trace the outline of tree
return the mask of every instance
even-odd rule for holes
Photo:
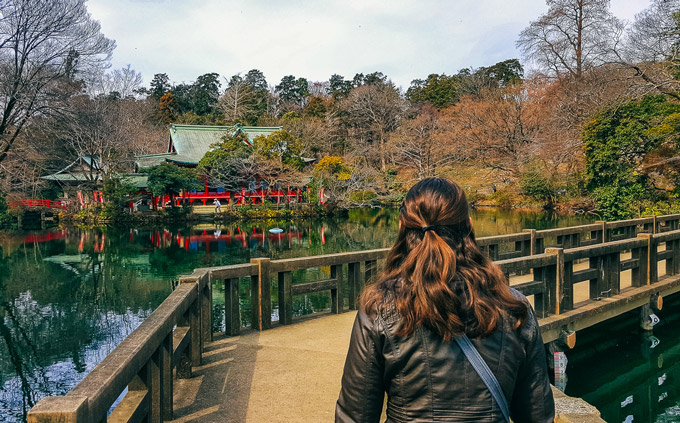
[[[155,100],[159,101],[163,95],[170,92],[172,86],[170,83],[168,75],[164,73],[158,73],[160,74],[155,74],[153,78],[150,83],[150,87],[149,94]]]
[[[509,59],[487,67],[481,67],[474,73],[484,77],[487,81],[487,86],[490,88],[502,88],[507,87],[522,81],[524,77],[524,70],[518,59]]]
[[[637,15],[635,21],[628,32],[625,46],[617,55],[619,64],[635,71],[635,76],[642,80],[646,86],[667,96],[680,100],[680,39],[680,0],[654,0],[651,6]]]
[[[304,107],[306,100],[309,95],[308,82],[305,78],[296,78],[292,75],[282,77],[280,84],[276,85],[275,89],[281,103],[291,105],[298,108]]]
[[[515,86],[500,90],[487,90],[481,98],[465,97],[454,107],[444,111],[444,119],[447,125],[446,135],[456,146],[459,155],[466,159],[477,160],[485,166],[519,177],[523,164],[528,162],[534,153],[540,134],[541,116],[538,112],[536,99],[529,87]]]
[[[335,100],[339,100],[345,98],[349,93],[353,87],[351,82],[353,81],[345,80],[343,76],[338,74],[333,74],[329,80],[329,88],[330,94]]]
[[[566,75],[579,78],[588,70],[612,61],[625,25],[609,11],[610,0],[547,0],[548,12],[532,23],[521,32],[517,45],[526,60],[535,64],[540,71],[555,77],[562,77]]]
[[[219,97],[219,90],[221,86],[219,79],[219,74],[215,73],[208,73],[198,77],[196,81],[190,86],[192,109],[193,112],[199,115],[207,115],[213,112]]]
[[[37,115],[55,113],[63,104],[63,100],[75,90],[66,86],[74,81],[76,74],[83,72],[90,67],[107,63],[116,44],[101,34],[99,23],[91,19],[83,0],[5,0],[3,4],[0,26],[0,162],[6,158],[9,151],[24,127]]]
[[[247,138],[245,134],[239,132],[234,136],[225,136],[220,143],[213,146],[198,163],[197,172],[204,177],[208,178],[211,183],[222,186],[232,191],[240,189],[241,175],[241,162],[248,160],[252,153],[252,149],[246,144]]]
[[[195,170],[182,167],[167,163],[163,163],[149,169],[148,186],[155,196],[170,195],[178,195],[183,190],[188,190],[194,187],[195,183]],[[170,203],[174,208],[174,201]]]
[[[377,145],[380,168],[385,172],[387,163],[387,157],[386,142],[389,134],[397,129],[400,120],[405,110],[405,104],[396,88],[390,83],[385,84],[363,85],[352,90],[349,95],[341,104],[341,108],[345,113],[343,119],[344,123],[349,129],[351,135],[360,146],[359,154],[369,155],[369,147]]]
[[[406,93],[406,98],[412,102],[418,104],[428,103],[440,110],[455,104],[458,100],[460,95],[459,90],[459,78],[452,76],[434,74],[430,74],[426,80],[418,79],[412,81],[410,86]]]
[[[242,122],[255,125],[260,117],[266,112],[267,104],[268,91],[266,87],[266,81],[259,79],[259,75],[263,75],[258,70],[251,70],[244,79],[240,74],[233,75],[228,82],[228,85],[223,96],[219,99],[218,103],[219,107],[222,111],[227,122],[232,123]],[[261,87],[265,83],[265,88]]]
[[[638,14],[627,35],[627,52],[629,60],[633,62],[680,62],[680,0],[653,0],[652,5]]]
[[[158,106],[157,115],[159,122],[166,124],[174,121],[177,119],[178,111],[178,106],[177,101],[175,97],[172,93],[167,93],[160,97]]]
[[[442,135],[439,114],[431,105],[422,108],[420,112],[415,118],[402,121],[400,127],[390,141],[390,145],[396,153],[395,162],[401,166],[415,170],[419,179],[438,175],[444,167],[454,162],[459,158],[456,154],[457,147]]]
[[[680,105],[669,101],[663,95],[649,95],[639,100],[635,100],[597,114],[585,127],[583,132],[586,167],[585,175],[588,189],[592,192],[605,218],[616,218],[629,217],[637,213],[635,205],[646,199],[651,200],[658,199],[663,192],[680,191],[680,175],[677,165],[680,160]]]
[[[86,83],[87,87],[87,91],[90,96],[95,97],[102,94],[123,99],[132,98],[139,93],[142,86],[143,79],[141,73],[137,72],[128,65],[120,69],[116,69],[107,73],[102,71],[94,74],[92,79]]]
[[[260,135],[253,140],[253,149],[256,155],[266,159],[275,159],[281,166],[286,165],[298,170],[302,169],[304,162],[300,156],[302,149],[299,141],[295,138],[286,130],[272,132],[269,136]]]

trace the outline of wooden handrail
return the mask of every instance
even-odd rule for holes
[[[110,408],[124,389],[128,387],[128,392],[111,415],[109,421],[126,421],[147,418],[148,422],[172,420],[172,374],[175,367],[179,376],[190,377],[191,366],[200,364],[201,356],[197,344],[201,343],[202,318],[211,310],[211,304],[201,301],[201,290],[209,286],[207,274],[203,273],[186,278],[146,320],[126,338],[73,389],[65,396],[44,398],[28,413],[28,423],[49,422],[77,423],[105,421]]]

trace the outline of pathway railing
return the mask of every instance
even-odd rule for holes
[[[209,324],[211,310],[209,272],[199,271],[188,277],[183,277],[175,290],[151,315],[99,364],[67,395],[43,398],[29,413],[27,421],[35,423],[42,422],[78,423],[87,422],[160,422],[172,419],[173,405],[173,368],[178,378],[191,378],[191,367],[200,365],[203,343],[211,339],[211,330]],[[127,392],[109,415],[109,411],[114,403],[127,388]]]
[[[223,283],[225,295],[225,330],[227,335],[237,335],[241,332],[239,278],[250,278],[251,324],[256,331],[272,328],[272,278],[277,287],[280,325],[293,324],[293,296],[325,291],[331,294],[331,313],[342,313],[346,300],[349,309],[357,309],[359,295],[365,284],[373,280],[389,249],[371,250],[278,260],[259,258],[245,264],[198,269],[191,275],[180,278],[178,286],[164,302],[75,388],[65,396],[43,398],[28,414],[29,423],[56,422],[64,423],[149,421],[160,422],[172,419],[172,399],[173,368],[177,377],[190,377],[192,366],[200,365],[203,344],[212,339],[212,284]],[[671,276],[680,274],[680,214],[539,231],[530,230],[517,234],[479,238],[478,243],[513,280],[511,285],[533,299],[545,343],[560,339],[568,332],[574,332],[635,308],[661,304],[658,298],[680,292],[680,278]],[[293,272],[329,266],[329,277],[303,283],[293,282]],[[586,286],[588,295],[583,301],[575,301],[575,290]],[[624,272],[630,272],[630,285],[621,283]],[[665,263],[665,273],[659,276],[658,263]],[[114,409],[109,411],[126,388],[127,392]]]

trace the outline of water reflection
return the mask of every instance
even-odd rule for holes
[[[661,320],[651,333],[642,332],[637,326],[637,312],[629,313],[624,318],[597,326],[584,332],[582,337],[586,340],[569,353],[567,395],[582,397],[590,403],[596,405],[607,422],[678,422],[680,414],[680,334],[677,330],[680,310],[680,295],[665,299],[664,309],[659,313]]]
[[[391,246],[398,226],[396,210],[387,209],[352,209],[345,218],[242,224],[206,224],[188,227],[180,226],[100,228],[94,229],[62,228],[32,233],[0,233],[0,421],[15,422],[24,420],[26,411],[43,396],[64,394],[72,388],[171,293],[173,280],[197,267],[227,265],[246,262],[255,257],[286,258]],[[472,214],[478,235],[509,233],[532,227],[538,229],[584,223],[589,219],[529,213],[480,211]],[[301,315],[328,308],[328,295],[297,296],[294,300],[294,313]],[[245,280],[240,287],[243,324],[247,324],[249,316],[249,285]],[[299,282],[327,276],[329,269],[322,268],[307,272],[294,272],[293,279]],[[216,331],[222,323],[223,286],[215,284]],[[272,296],[276,312],[276,284]],[[282,228],[282,233],[269,232],[274,228]]]

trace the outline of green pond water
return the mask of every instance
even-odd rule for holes
[[[284,258],[386,247],[393,242],[397,228],[397,211],[390,209],[362,209],[350,211],[347,217],[286,222],[186,226],[74,228],[62,227],[36,232],[0,233],[0,422],[23,422],[28,411],[42,396],[66,394],[123,339],[141,323],[172,291],[172,282],[181,275],[191,273],[194,268],[242,263],[257,257]],[[544,229],[590,223],[594,218],[494,210],[473,211],[473,220],[477,236],[514,233],[526,228]],[[597,373],[598,364],[587,367],[595,353],[587,352],[570,358],[567,375],[571,378],[567,384],[563,378],[555,382],[587,398],[595,388],[588,385],[591,380],[600,383],[598,378],[571,376],[572,367],[580,374]],[[328,294],[294,297],[294,312],[299,315],[327,310],[330,304]],[[672,387],[654,410],[654,417],[677,411],[680,385],[669,372],[665,384]],[[223,326],[223,286],[217,283],[214,287],[215,331]],[[247,325],[249,316],[249,288],[245,280],[240,288],[243,325]],[[680,340],[676,334],[660,335],[662,348],[680,349]],[[329,269],[322,269],[295,273],[295,281],[313,280]],[[677,362],[677,352],[672,352],[665,363]],[[268,229],[282,227],[283,233],[273,235]],[[600,396],[592,395],[593,403],[599,407]],[[274,303],[273,320],[277,319],[278,311]],[[608,409],[610,402],[601,404]]]

